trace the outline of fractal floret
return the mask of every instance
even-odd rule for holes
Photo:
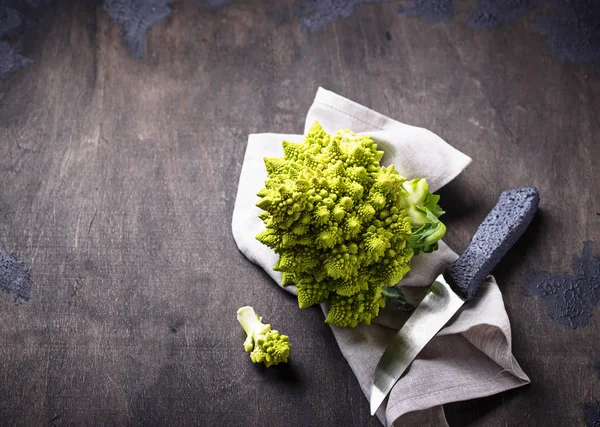
[[[287,335],[280,334],[277,330],[273,330],[270,324],[263,323],[261,317],[257,315],[252,306],[244,306],[237,310],[237,319],[246,334],[246,338],[244,342],[244,348],[246,352],[250,352],[250,358],[253,363],[262,363],[267,367],[281,363],[287,363],[290,352],[290,345]]]
[[[303,142],[283,142],[284,158],[264,158],[268,176],[264,186],[258,193],[260,200],[256,205],[263,210],[259,216],[267,228],[256,237],[260,242],[273,249],[280,256],[274,270],[282,272],[282,285],[296,285],[300,309],[325,301],[329,308],[325,322],[343,327],[355,327],[360,323],[369,324],[385,304],[385,289],[396,285],[410,269],[410,259],[419,251],[430,252],[437,249],[437,241],[445,234],[445,226],[437,219],[443,212],[438,205],[439,197],[429,193],[427,182],[422,178],[409,181],[398,173],[393,166],[385,167],[379,166],[383,153],[369,136],[358,136],[345,128],[330,136],[316,121],[311,127]]]

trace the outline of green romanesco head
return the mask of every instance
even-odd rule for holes
[[[283,142],[284,158],[264,158],[268,176],[264,186],[257,195],[261,198],[257,205],[264,211],[259,215],[267,228],[256,237],[260,242],[271,248],[280,256],[274,269],[282,272],[282,285],[297,285],[298,302],[301,309],[324,301],[329,305],[329,313],[325,322],[344,327],[354,327],[360,323],[369,324],[385,304],[382,288],[396,285],[409,270],[411,257],[418,251],[430,251],[437,248],[436,241],[444,235],[437,217],[443,212],[439,209],[432,211],[433,206],[437,207],[437,197],[430,194],[425,180],[408,181],[397,172],[393,166],[381,167],[380,163],[383,153],[369,136],[358,136],[345,128],[331,136],[315,121],[302,143]]]
[[[255,363],[262,363],[267,367],[288,362],[288,358],[290,353],[290,344],[288,340],[288,336],[280,334],[277,330],[272,330],[271,325],[262,323],[262,319],[256,314],[253,308],[248,305],[239,309],[237,313],[237,318],[247,336],[244,342],[244,348],[246,352],[250,352],[250,358]]]
[[[288,336],[279,334],[275,329],[267,332],[264,336],[258,339],[253,351],[249,354],[251,359],[254,363],[264,363],[266,367],[287,362],[290,351],[290,345],[288,340]]]

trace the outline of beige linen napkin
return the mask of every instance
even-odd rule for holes
[[[529,379],[512,355],[510,325],[499,289],[493,277],[489,276],[476,298],[466,304],[423,350],[395,386],[376,414],[383,424],[389,426],[447,426],[442,404],[488,396],[529,383]],[[347,128],[356,133],[371,136],[384,153],[382,165],[394,164],[399,173],[407,178],[426,177],[432,193],[452,180],[470,163],[471,159],[428,130],[403,124],[320,87],[307,115],[304,132],[317,119],[328,133]],[[240,250],[248,259],[262,267],[277,283],[281,284],[281,273],[272,270],[279,256],[256,240],[255,236],[265,228],[258,216],[261,210],[255,206],[258,199],[256,193],[262,188],[267,177],[263,158],[283,156],[282,141],[302,141],[303,135],[265,134],[250,134],[242,168],[232,222],[233,235]],[[356,376],[368,400],[376,365],[387,345],[409,315],[387,306],[373,324],[349,328],[331,327],[343,354]],[[417,299],[421,290],[428,286],[458,256],[441,241],[439,250],[433,253],[417,255],[411,262],[411,270],[400,283],[408,294]],[[296,292],[293,286],[281,287],[290,292]],[[322,304],[323,312],[328,308]]]

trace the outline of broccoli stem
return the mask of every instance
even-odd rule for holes
[[[244,347],[245,351],[249,351],[253,349],[255,340],[260,335],[266,334],[272,327],[268,324],[263,324],[260,317],[255,312],[253,308],[249,306],[241,307],[237,312],[237,319],[247,336],[244,342]]]
[[[407,299],[406,295],[397,287],[394,286],[390,287],[382,287],[382,295],[384,295],[388,301],[392,302],[396,304],[397,308],[403,311],[410,311],[415,308]]]

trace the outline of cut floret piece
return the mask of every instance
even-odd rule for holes
[[[250,352],[250,357],[253,363],[262,363],[267,367],[288,362],[288,358],[290,353],[290,344],[288,340],[288,336],[280,334],[277,330],[272,330],[271,325],[262,323],[262,319],[255,312],[253,308],[248,305],[237,310],[237,319],[246,334],[246,339],[244,342],[244,348],[246,352]]]

